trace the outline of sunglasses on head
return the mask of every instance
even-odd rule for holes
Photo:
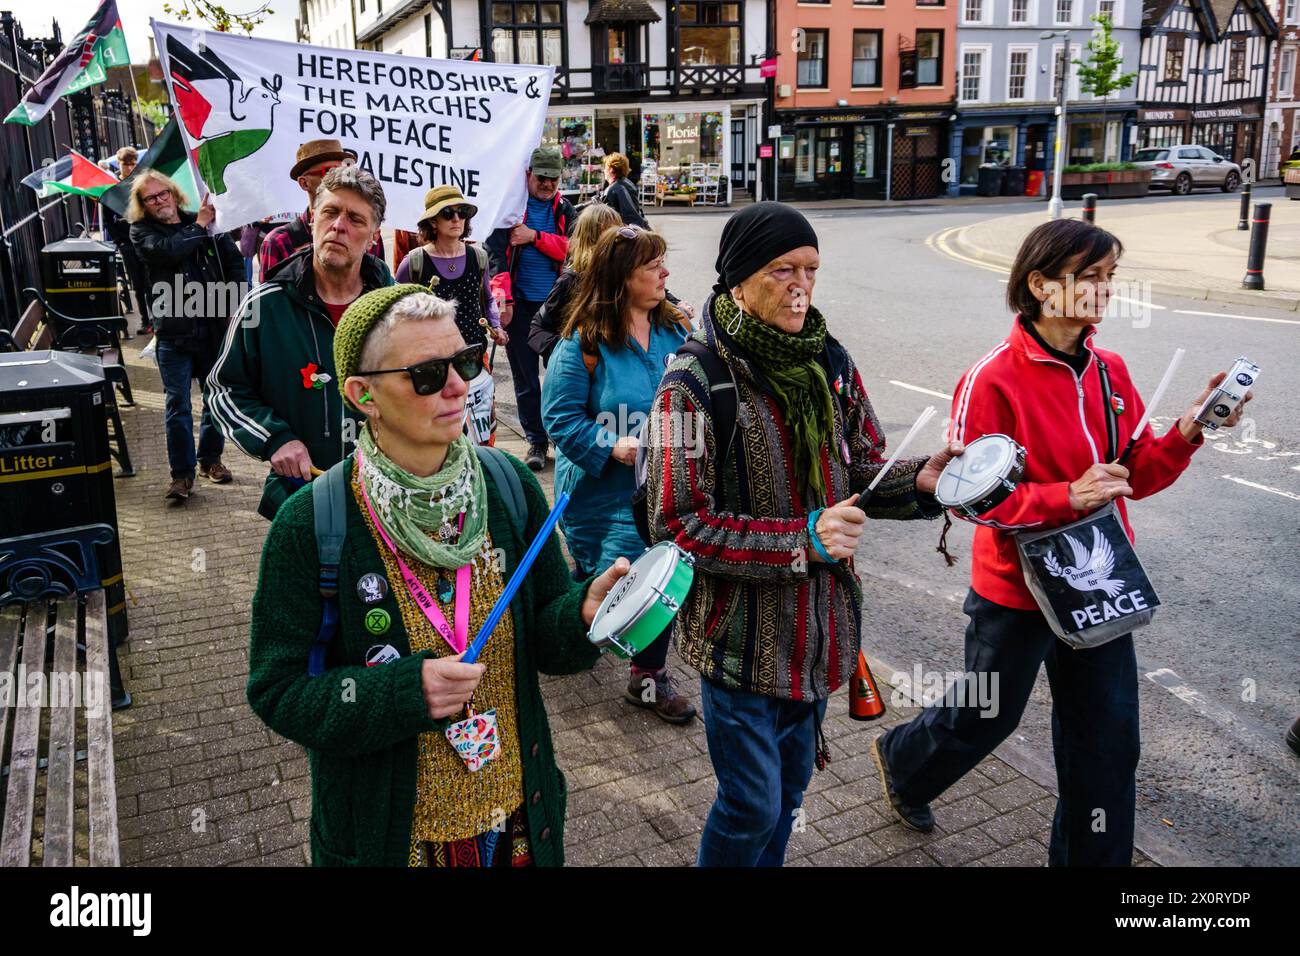
[[[640,231],[637,227],[627,225],[618,228],[617,233],[618,237],[625,239],[636,239]]]
[[[468,220],[472,214],[468,206],[451,206],[441,209],[437,214],[438,218],[449,221],[457,217],[463,220]]]
[[[409,374],[416,395],[426,396],[441,391],[445,386],[448,376],[448,369],[453,368],[464,381],[469,382],[483,369],[482,362],[485,346],[480,344],[468,347],[449,357],[431,359],[409,366],[401,368],[366,371],[358,371],[356,375],[374,375],[404,372]]]

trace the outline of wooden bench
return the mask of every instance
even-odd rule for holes
[[[120,469],[119,477],[129,477],[135,474],[119,409],[118,392],[122,399],[121,404],[130,407],[135,405],[126,368],[122,360],[120,333],[125,330],[125,319],[119,316],[96,318],[78,318],[65,315],[52,308],[37,289],[29,287],[22,290],[33,297],[11,332],[0,331],[0,351],[34,351],[50,349],[97,355],[101,361],[106,379],[112,386],[109,391],[110,450]]]
[[[38,859],[43,866],[120,866],[110,690],[114,657],[108,642],[104,590],[0,607],[0,679],[8,682],[0,718],[0,762],[3,766],[3,807],[0,816],[0,867],[29,866]],[[44,693],[32,692],[34,674],[43,674]],[[44,712],[48,711],[48,729],[42,733]]]

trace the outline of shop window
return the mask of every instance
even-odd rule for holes
[[[563,65],[563,9],[560,3],[532,2],[528,0],[514,0],[514,2],[495,2],[491,3],[493,58],[498,62],[537,65]]]
[[[1183,82],[1184,59],[1186,39],[1185,34],[1171,34],[1167,35],[1163,74],[1165,82]]]
[[[1247,42],[1245,37],[1233,37],[1230,42],[1229,61],[1228,82],[1244,82],[1246,78],[1246,60]]]
[[[827,84],[827,57],[826,53],[828,30],[807,30],[804,34],[804,41],[797,58],[797,86],[804,88],[825,88]]]
[[[967,49],[962,52],[962,69],[960,98],[965,101],[974,101],[980,99],[985,51],[981,50],[973,50]]]
[[[943,30],[917,30],[916,35],[916,47],[917,63],[916,82],[918,86],[926,86],[939,85],[941,81],[943,38]]]
[[[858,179],[868,179],[876,177],[875,131],[873,127],[858,124],[855,128],[854,137],[854,177]]]
[[[882,30],[855,30],[853,36],[852,84],[855,87],[879,87],[881,83],[881,58]]]
[[[590,115],[547,117],[543,128],[542,145],[560,148],[562,160],[562,171],[558,189],[565,192],[577,192],[583,184],[590,185],[591,172],[585,169],[593,142],[592,119]]]
[[[707,2],[691,2],[678,5],[680,41],[679,62],[684,65],[735,65],[741,63],[742,7],[741,3]]]
[[[815,139],[814,130],[798,130],[796,134],[795,151],[795,182],[803,184],[810,184],[815,182],[815,176],[813,162]]]
[[[1013,24],[1024,24],[1028,23],[1028,16],[1029,0],[1011,0],[1010,11],[1010,22]]]
[[[669,189],[688,181],[691,163],[723,163],[723,114],[719,112],[691,113],[645,113],[642,124],[644,147],[643,162],[654,162],[660,179]]]
[[[1068,25],[1073,23],[1074,9],[1074,0],[1055,0],[1055,23],[1058,25]]]
[[[1012,49],[1009,55],[1008,84],[1008,100],[1020,100],[1025,99],[1028,74],[1030,51],[1026,49]]]

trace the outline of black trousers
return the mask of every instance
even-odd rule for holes
[[[969,619],[965,639],[965,668],[989,689],[996,688],[992,707],[980,708],[969,692],[960,700],[951,688],[946,698],[925,709],[917,719],[892,729],[882,737],[881,748],[899,796],[909,804],[930,803],[991,753],[1019,724],[1041,664],[1045,663],[1053,700],[1051,725],[1059,794],[1051,835],[1048,863],[1055,866],[1130,866],[1134,839],[1135,776],[1140,750],[1136,658],[1131,634],[1096,648],[1075,651],[1055,637],[1041,612],[1012,609],[988,601],[971,590],[963,607]]]
[[[539,373],[540,357],[528,343],[528,334],[533,318],[543,304],[516,297],[513,306],[513,317],[507,329],[509,336],[507,352],[513,380],[520,422],[530,445],[547,445],[548,439],[541,413],[541,386]]]

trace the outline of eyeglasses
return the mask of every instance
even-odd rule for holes
[[[483,367],[482,362],[485,346],[480,344],[468,347],[449,357],[432,359],[402,368],[366,371],[358,371],[356,375],[374,375],[407,372],[410,376],[413,388],[417,395],[426,396],[440,391],[445,387],[449,368],[454,368],[460,378],[468,382],[477,376]]]
[[[141,200],[148,205],[156,205],[160,204],[166,199],[171,198],[171,191],[163,191],[149,196],[141,196]]]
[[[468,220],[472,214],[469,206],[453,206],[444,208],[437,213],[438,218],[449,221],[454,218],[459,218],[463,220]]]

